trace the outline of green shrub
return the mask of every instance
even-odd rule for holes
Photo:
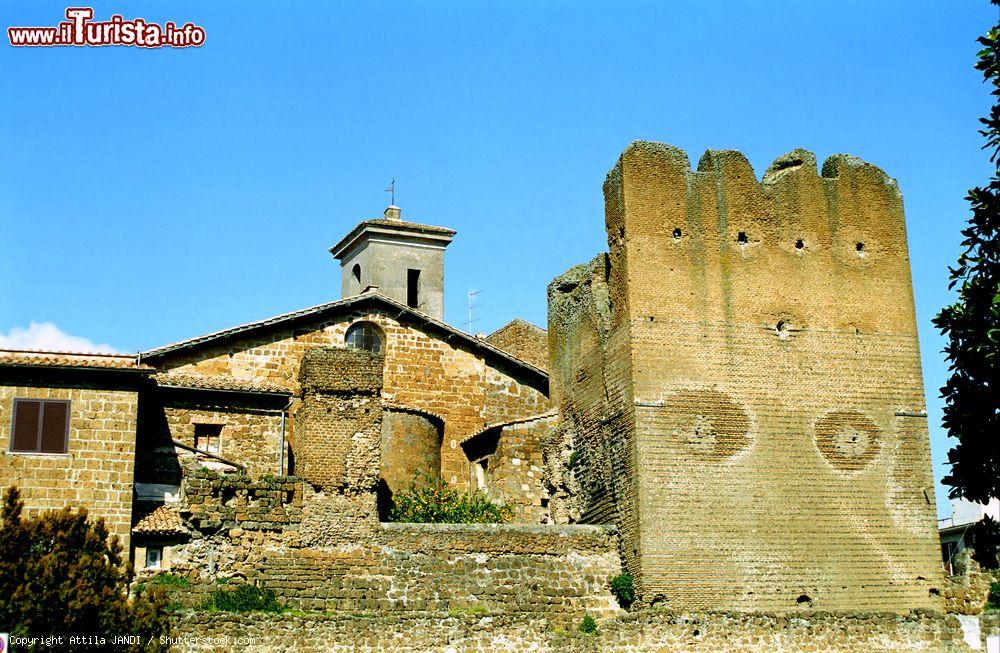
[[[187,578],[170,573],[164,573],[154,576],[149,582],[156,585],[172,587],[188,587],[190,583]]]
[[[597,631],[597,626],[596,622],[592,616],[588,614],[583,619],[579,627],[580,632],[586,635],[595,635]]]
[[[215,590],[212,594],[202,605],[202,609],[213,611],[240,612],[282,612],[284,607],[277,599],[274,590],[253,585],[244,584],[237,586],[234,590],[222,589]]]
[[[987,599],[986,608],[990,610],[1000,610],[1000,582],[993,582],[990,587]]]
[[[628,609],[635,600],[635,595],[634,580],[631,574],[625,572],[613,577],[610,581],[610,589],[621,607]]]
[[[422,523],[504,523],[509,522],[513,514],[510,507],[492,502],[482,492],[464,493],[438,479],[432,479],[427,475],[412,484],[409,489],[395,494],[392,499],[393,505],[388,518],[393,522]]]
[[[127,597],[129,577],[121,555],[122,547],[117,537],[111,537],[102,518],[91,522],[85,509],[75,510],[69,507],[28,518],[22,517],[23,507],[18,488],[10,487],[4,495],[0,528],[0,626],[12,635],[40,637],[72,633],[102,635],[109,639],[113,635],[139,635],[141,645],[109,644],[102,651],[165,651],[167,647],[158,643],[161,636],[169,635],[170,624],[164,612],[166,599],[161,588],[146,593],[145,588],[138,588],[133,599]]]

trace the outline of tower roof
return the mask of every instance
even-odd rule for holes
[[[416,241],[437,244],[442,247],[447,246],[457,232],[452,229],[406,221],[401,219],[401,209],[395,206],[391,206],[386,209],[384,218],[364,220],[329,250],[334,257],[341,259],[359,243],[373,237],[381,237],[393,240]]]

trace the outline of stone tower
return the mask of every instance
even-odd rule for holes
[[[683,609],[789,610],[899,610],[934,606],[941,578],[928,436],[902,200],[896,182],[876,167],[845,154],[829,157],[818,174],[814,155],[799,149],[777,159],[759,182],[742,153],[709,150],[692,172],[685,152],[664,144],[637,141],[623,152],[604,185],[609,253],[570,271],[549,285],[549,306],[552,398],[559,406],[563,438],[579,453],[574,460],[582,520],[617,522],[622,535],[623,555],[646,601]]]
[[[418,310],[439,320],[443,319],[444,251],[456,232],[450,229],[404,221],[399,206],[390,206],[385,210],[384,218],[363,221],[329,251],[341,262],[341,289],[343,298],[357,295],[369,288]]]

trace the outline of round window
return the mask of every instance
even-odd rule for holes
[[[365,350],[375,354],[381,353],[382,349],[382,337],[380,329],[375,325],[369,322],[360,322],[352,325],[348,328],[345,337],[345,344],[351,348]]]

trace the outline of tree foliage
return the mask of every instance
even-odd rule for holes
[[[973,545],[971,556],[982,568],[992,570],[997,569],[1000,564],[998,560],[998,544],[1000,544],[1000,525],[988,515],[971,526],[968,541]]]
[[[1000,157],[1000,21],[978,40],[982,46],[976,66],[990,85],[994,104],[988,116],[980,120],[983,126],[980,132],[986,140],[984,148],[991,152],[990,162],[999,166],[987,185],[970,189],[967,198],[973,211],[968,225],[962,232],[964,250],[951,272],[951,288],[958,287],[958,300],[945,308],[934,318],[934,323],[948,339],[945,351],[952,375],[941,390],[945,402],[943,423],[950,437],[958,441],[948,454],[951,470],[942,482],[951,487],[950,496],[983,502],[1000,495],[1000,388],[998,382],[1000,335]],[[993,0],[993,4],[1000,5],[1000,0]]]
[[[169,633],[169,624],[164,614],[165,597],[159,592],[127,599],[128,576],[121,557],[122,548],[117,538],[111,538],[102,519],[89,521],[86,509],[74,510],[69,507],[30,518],[23,517],[23,502],[17,487],[10,487],[4,495],[0,531],[0,630],[14,635],[40,637],[49,635],[103,637],[109,641],[105,646],[81,646],[78,650],[101,651],[150,651],[167,650],[158,643],[159,636]],[[111,645],[111,637],[115,636],[138,635],[141,643],[135,646]],[[77,650],[67,642],[60,649]]]

